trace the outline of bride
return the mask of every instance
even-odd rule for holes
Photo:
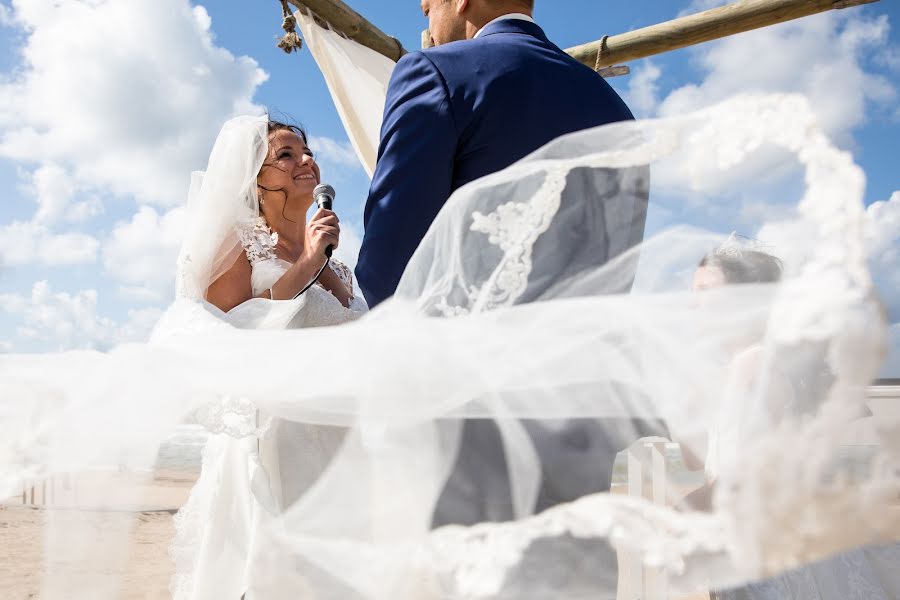
[[[226,123],[212,151],[207,171],[191,188],[189,205],[194,235],[185,242],[185,253],[207,250],[221,243],[214,261],[222,272],[211,276],[204,300],[221,311],[214,311],[222,320],[244,327],[277,326],[259,315],[270,313],[271,300],[285,304],[278,322],[285,327],[312,327],[336,325],[357,319],[368,310],[363,299],[355,293],[352,274],[346,266],[326,255],[326,249],[339,247],[339,217],[332,211],[319,208],[307,224],[306,215],[313,202],[313,190],[320,181],[320,172],[303,129],[261,117],[239,117]],[[218,433],[210,438],[205,448],[201,476],[176,519],[177,535],[170,551],[177,568],[171,589],[174,598],[242,598],[248,587],[248,568],[259,528],[297,500],[317,479],[343,440],[343,428],[292,422],[267,416],[256,410],[252,424],[211,423],[208,416],[200,421]],[[226,189],[222,185],[237,166],[243,169],[240,188]],[[208,210],[235,215],[231,229]],[[224,225],[218,232],[208,230],[206,222]],[[249,160],[235,164],[235,154]],[[319,273],[315,284],[298,296]],[[235,256],[234,235],[241,245]]]
[[[313,201],[313,190],[320,181],[319,168],[308,146],[305,133],[297,127],[269,120],[266,127],[269,150],[257,176],[257,194],[260,215],[254,224],[242,223],[237,230],[244,250],[231,267],[210,284],[207,294],[208,301],[226,312],[254,297],[275,300],[290,300],[313,279],[323,263],[329,260],[324,251],[330,246],[334,249],[338,248],[340,228],[338,216],[330,210],[319,209],[307,225],[305,216]],[[319,285],[313,295],[328,292],[345,307],[357,312],[364,310],[353,293],[352,277],[348,267],[332,261],[318,279]]]

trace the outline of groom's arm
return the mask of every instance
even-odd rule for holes
[[[357,280],[370,308],[393,295],[406,265],[435,217],[451,193],[454,156],[458,137],[449,102],[449,94],[443,78],[429,58],[420,52],[405,55],[397,64],[388,87],[377,163],[364,214],[365,233],[356,270]]]

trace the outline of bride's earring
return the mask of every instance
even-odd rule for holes
[[[264,195],[260,195],[258,201],[260,207],[262,207],[264,204]]]

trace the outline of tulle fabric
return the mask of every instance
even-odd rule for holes
[[[192,172],[187,204],[187,232],[178,258],[177,277],[177,296],[195,299],[205,298],[208,286],[233,266],[234,262],[243,250],[236,228],[253,224],[259,216],[256,179],[268,151],[268,116],[243,116],[228,121],[220,132],[212,149],[206,172]]]
[[[283,420],[349,429],[321,478],[255,540],[247,598],[614,598],[641,568],[673,594],[722,587],[774,574],[868,543],[896,540],[900,530],[897,423],[862,433],[856,425],[865,411],[865,391],[884,355],[885,323],[866,265],[863,243],[862,171],[824,138],[804,100],[795,96],[743,97],[684,118],[612,125],[563,137],[507,169],[456,191],[408,265],[396,296],[356,323],[313,329],[241,329],[190,293],[168,308],[150,344],[121,346],[109,352],[4,357],[0,367],[4,404],[0,486],[11,496],[23,479],[122,463],[151,467],[157,449],[176,424],[192,413],[236,420],[248,405]],[[435,514],[455,467],[466,423],[488,420],[500,431],[501,452],[481,457],[509,479],[508,519],[435,528]],[[780,284],[727,286],[698,294],[688,291],[697,262],[737,227],[770,243],[786,265]],[[576,501],[546,508],[541,485],[577,466],[578,441],[554,435],[579,418],[595,425],[595,436],[611,441],[597,460],[609,466],[610,481]],[[691,504],[683,496],[706,478],[681,464],[686,456],[705,457],[707,435],[724,417],[743,425],[717,470],[711,504]],[[92,558],[117,556],[115,543],[99,547],[67,529],[46,540],[48,554],[79,548]],[[624,425],[647,419],[664,423],[673,452],[660,459],[644,443]],[[648,473],[665,464],[664,497],[626,474]],[[635,212],[650,186],[645,239],[635,246]],[[736,369],[748,369],[749,386],[732,386]],[[792,394],[783,401],[772,385],[789,380]],[[72,574],[62,568],[47,577],[62,586]],[[750,347],[758,359],[747,363],[733,360]],[[112,586],[97,573],[97,598]],[[124,497],[117,504],[135,506],[140,497]],[[777,165],[798,165],[799,177]]]

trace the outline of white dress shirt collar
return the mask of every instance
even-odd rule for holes
[[[534,19],[530,16],[526,14],[522,13],[509,13],[496,18],[488,23],[483,27],[477,31],[473,39],[478,38],[480,34],[484,31],[484,29],[493,24],[505,20],[512,20],[510,19],[524,20],[533,23],[535,23]]]

